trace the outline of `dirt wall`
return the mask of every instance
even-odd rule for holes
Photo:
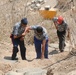
[[[8,38],[11,32],[12,27],[16,22],[20,21],[21,18],[25,16],[26,16],[26,8],[25,10],[27,0],[1,0],[0,3],[0,32],[1,36],[0,37],[0,41],[3,40],[7,41],[5,40],[8,39],[6,40],[10,39]]]

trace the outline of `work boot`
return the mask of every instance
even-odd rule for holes
[[[60,52],[64,52],[64,50],[60,50]]]
[[[11,58],[11,60],[18,60],[18,58]]]
[[[26,58],[22,58],[22,60],[26,60]]]

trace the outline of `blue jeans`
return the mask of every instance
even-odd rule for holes
[[[37,57],[37,58],[41,58],[41,52],[42,54],[41,50],[42,52],[41,48],[42,40],[38,40],[35,36],[34,39],[35,48]],[[45,49],[44,56],[46,58],[48,58],[48,39],[46,39]]]
[[[24,40],[22,41],[21,42],[20,38],[14,39],[12,35],[12,37],[11,40],[12,38],[13,48],[12,59],[14,60],[16,58],[18,50],[18,45],[20,48],[21,58],[24,59],[26,59],[26,48],[24,44]]]

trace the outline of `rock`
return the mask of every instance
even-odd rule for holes
[[[23,73],[19,73],[12,71],[11,71],[6,74],[4,75],[23,75]]]
[[[47,75],[53,75],[55,73],[52,72],[52,68],[51,70],[48,70]]]
[[[67,74],[68,75],[76,75],[76,70],[74,71],[72,71]]]
[[[31,69],[24,69],[16,70],[17,72],[22,73],[25,75],[46,75],[47,71],[48,70],[44,70],[40,68],[33,68]]]
[[[4,75],[4,74],[0,69],[0,75]]]
[[[45,10],[49,10],[50,8],[49,4],[48,6],[45,6]]]
[[[9,0],[9,2],[13,2],[13,0]]]

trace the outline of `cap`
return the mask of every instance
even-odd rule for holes
[[[21,21],[22,24],[27,25],[28,21],[27,22],[27,18],[23,18]]]

